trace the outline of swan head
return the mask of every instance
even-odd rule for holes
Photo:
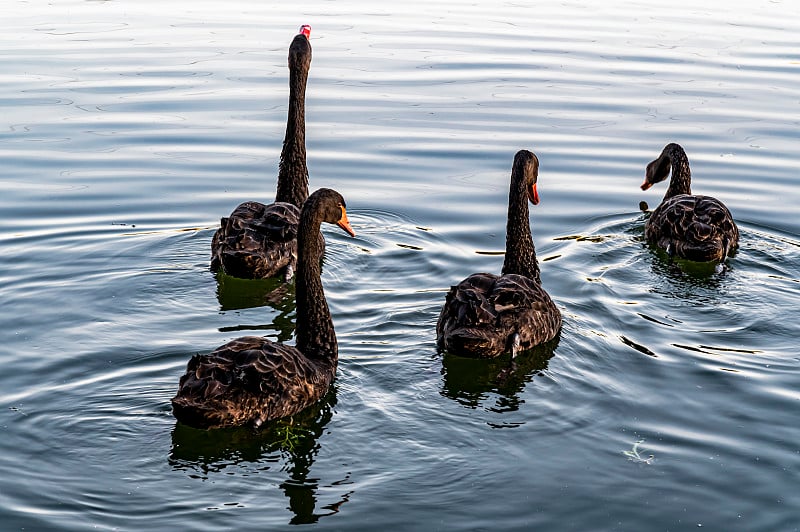
[[[521,177],[524,181],[524,187],[529,200],[534,206],[540,202],[538,194],[537,187],[539,163],[537,156],[533,152],[526,150],[519,150],[515,156],[512,174]]]
[[[304,205],[303,209],[303,213],[308,209],[317,209],[321,213],[322,221],[337,225],[353,238],[356,235],[349,222],[346,211],[346,204],[344,198],[337,191],[325,188],[321,188],[314,192],[308,199]]]
[[[641,190],[647,190],[653,185],[666,179],[672,171],[672,181],[670,188],[676,188],[678,193],[683,193],[690,194],[691,171],[690,171],[688,159],[684,150],[681,145],[673,142],[666,145],[663,149],[659,157],[648,164],[645,173],[645,179],[641,186]]]
[[[288,63],[290,69],[298,69],[309,70],[312,56],[311,44],[309,40],[311,29],[311,25],[304,25],[300,29],[300,31],[294,38],[290,46],[289,51]]]
[[[671,166],[671,161],[669,155],[665,153],[667,148],[659,157],[648,164],[646,168],[644,181],[641,186],[641,190],[647,190],[653,185],[666,179],[670,172]]]

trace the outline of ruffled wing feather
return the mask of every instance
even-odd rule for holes
[[[297,244],[296,239],[300,210],[292,204],[279,202],[266,205],[256,202],[245,202],[238,206],[230,216],[221,220],[221,226],[212,239],[212,253],[211,266],[212,272],[221,269],[231,276],[243,278],[269,278],[285,273],[287,266],[294,270],[297,259]]]
[[[738,229],[730,213],[723,203],[713,197],[682,194],[669,198],[656,208],[647,222],[645,228],[646,239],[664,249],[669,253],[685,259],[697,261],[714,261],[723,260],[738,246],[739,234]]]
[[[498,276],[486,273],[472,274],[449,291],[437,325],[437,335],[440,347],[447,351],[458,355],[482,358],[496,357],[509,350],[512,336],[518,333],[522,349],[528,349],[555,337],[561,326],[561,315],[549,295],[538,283],[524,276],[513,274]]]
[[[324,361],[314,362],[304,356],[295,348],[260,337],[242,337],[229,342],[207,355],[196,355],[189,361],[186,372],[180,379],[178,392],[172,400],[174,414],[179,421],[198,428],[211,428],[251,424],[257,426],[266,420],[280,418],[296,413],[317,401],[327,392],[334,374]]]

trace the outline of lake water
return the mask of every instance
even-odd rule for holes
[[[800,47],[800,4],[791,1],[717,2],[455,2],[298,2],[8,1],[0,5],[0,301],[0,431],[0,528],[7,530],[274,530],[310,522],[325,530],[800,530],[800,304]],[[313,57],[307,96],[307,138],[311,188],[332,187],[344,194],[357,239],[328,227],[323,279],[341,347],[336,384],[321,405],[262,430],[197,431],[176,424],[169,404],[189,358],[247,333],[293,342],[293,287],[215,277],[208,269],[210,239],[219,220],[243,200],[272,201],[287,108],[287,45],[302,23],[312,24]],[[435,325],[447,288],[472,272],[501,270],[509,176],[513,154],[523,147],[540,158],[539,204],[530,211],[544,285],[565,316],[557,341],[514,360],[470,361],[436,353]],[[742,230],[741,248],[722,271],[675,263],[644,245],[641,199],[656,207],[667,187],[639,190],[645,167],[670,140],[683,144],[692,163],[694,192],[716,196],[728,205]]]

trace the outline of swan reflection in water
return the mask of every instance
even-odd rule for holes
[[[519,395],[533,378],[547,368],[549,361],[553,356],[560,339],[560,332],[554,339],[522,352],[512,358],[509,353],[493,359],[479,359],[462,357],[448,353],[443,354],[442,365],[443,384],[441,394],[469,408],[477,408],[482,406],[488,410],[500,413],[517,411],[523,402]],[[495,405],[484,405],[491,394],[497,394]]]
[[[221,332],[256,330],[275,330],[278,342],[287,342],[293,337],[296,317],[295,286],[294,282],[288,283],[276,278],[252,280],[245,280],[229,276],[222,272],[217,272],[217,297],[221,311],[238,310],[268,306],[279,313],[267,324],[242,325],[237,327],[221,328]]]
[[[338,513],[344,503],[348,501],[353,492],[345,487],[351,484],[348,474],[343,478],[333,482],[328,486],[343,487],[343,493],[336,496],[336,500],[317,509],[318,503],[319,479],[310,476],[312,466],[321,446],[319,440],[333,415],[333,409],[336,403],[336,392],[333,388],[320,402],[291,417],[265,423],[259,430],[243,428],[200,430],[176,423],[172,433],[172,445],[168,458],[169,465],[176,471],[185,471],[190,478],[206,480],[217,474],[229,475],[232,469],[239,469],[249,473],[255,469],[259,472],[279,470],[289,476],[279,483],[289,502],[288,508],[293,513],[289,524],[306,524],[318,522],[320,518]]]

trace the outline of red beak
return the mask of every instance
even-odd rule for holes
[[[307,24],[300,26],[300,31],[298,32],[304,35],[305,35],[307,39],[310,39],[311,26]]]
[[[644,191],[649,189],[652,185],[652,183],[651,183],[646,180],[642,183],[642,184],[640,188]]]
[[[529,187],[528,191],[528,195],[529,199],[533,205],[537,205],[538,204],[540,200],[539,199],[536,183],[534,183]]]

